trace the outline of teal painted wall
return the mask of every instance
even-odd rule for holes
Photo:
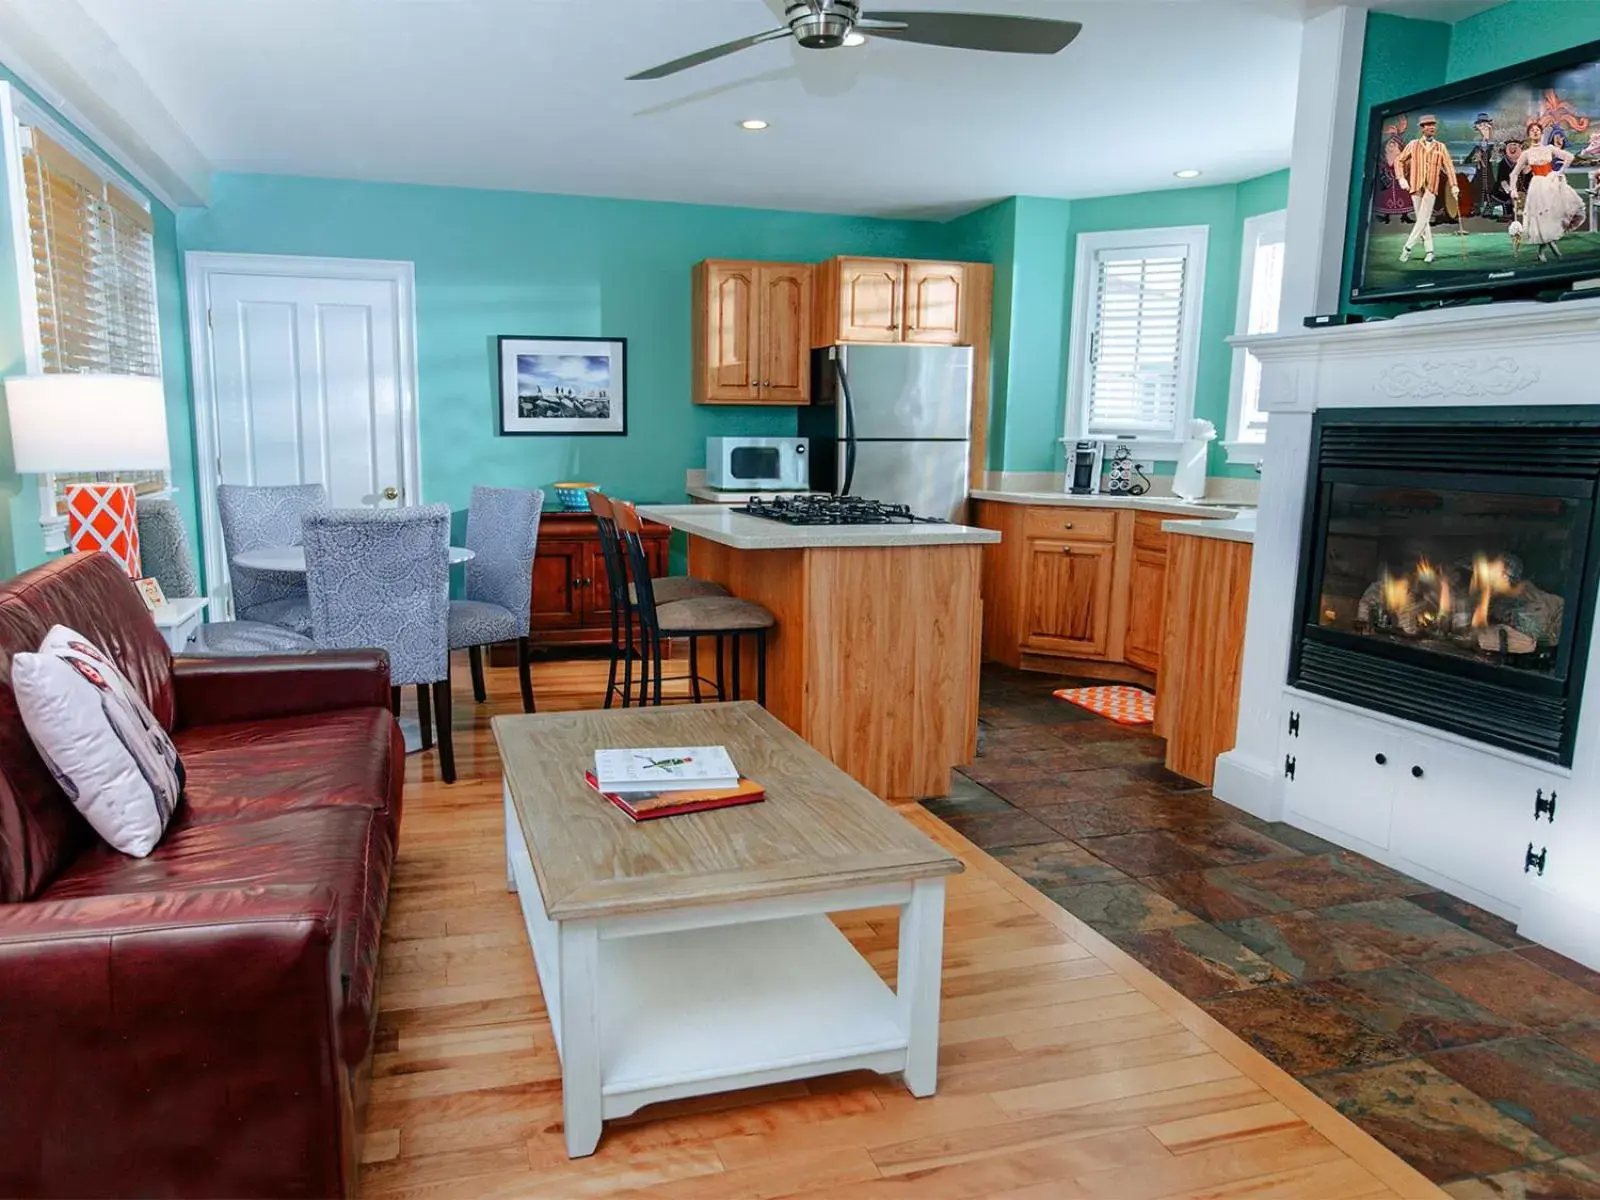
[[[175,215],[119,169],[124,182],[151,202],[154,225],[157,293],[173,484],[192,541],[195,537],[197,507],[189,381],[190,377],[182,274],[177,244]],[[9,425],[0,399],[0,578],[45,561],[36,476],[17,476],[11,453]],[[25,373],[23,321],[19,291],[19,270],[32,271],[32,263],[17,263],[10,236],[0,237],[0,378]],[[115,168],[115,162],[2,66],[0,78],[10,83]],[[9,229],[12,218],[7,190],[0,186],[0,229]]]
[[[1513,0],[1453,25],[1371,12],[1368,16],[1360,87],[1355,157],[1351,194],[1351,212],[1360,206],[1363,174],[1368,161],[1368,115],[1372,106],[1450,82],[1493,71],[1600,38],[1600,0]],[[1353,226],[1345,247],[1345,295],[1352,276],[1356,234]],[[1350,306],[1367,313],[1402,312],[1402,306]]]
[[[1443,80],[1448,83],[1600,39],[1600,4],[1592,0],[1512,0],[1508,3],[1455,24],[1450,37],[1448,58]]]
[[[1232,354],[1223,339],[1234,331],[1243,220],[1287,205],[1288,171],[1281,171],[1240,183],[1073,201],[1018,196],[945,227],[958,235],[946,253],[980,259],[990,252],[996,265],[995,369],[990,436],[990,468],[1020,471],[1060,471],[1064,460],[1059,442],[1065,423],[1065,397],[1070,350],[1068,343],[1077,236],[1085,232],[1201,224],[1208,226],[1207,272],[1204,284],[1195,412],[1225,430]],[[1248,468],[1228,467],[1220,444],[1214,447],[1211,470],[1219,474],[1248,474]]]
[[[923,257],[937,252],[939,226],[924,223],[676,204],[255,175],[220,175],[214,178],[211,207],[178,215],[182,249],[409,260],[415,263],[422,479],[425,498],[463,510],[473,485],[536,486],[576,477],[643,501],[681,501],[685,469],[704,465],[704,438],[721,434],[793,434],[794,409],[702,407],[690,403],[691,341],[690,274],[694,263],[707,257],[816,261],[841,253]],[[497,436],[495,337],[502,334],[592,335],[628,338],[628,433],[626,437],[543,438]]]

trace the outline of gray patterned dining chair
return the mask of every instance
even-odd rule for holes
[[[234,565],[233,556],[257,549],[301,544],[303,516],[326,505],[326,491],[321,484],[258,486],[220,484],[217,489],[217,501],[232,590],[234,617],[278,625],[308,636],[312,630],[305,577],[299,573],[266,571]]]
[[[466,545],[475,555],[466,565],[466,599],[451,601],[449,617],[449,648],[468,650],[474,698],[480,704],[486,699],[482,662],[482,647],[499,642],[517,641],[519,681],[524,712],[536,711],[531,681],[528,638],[530,625],[532,572],[543,500],[542,491],[483,487],[472,488],[466,528]]]
[[[186,529],[176,504],[169,499],[147,498],[137,502],[137,517],[144,574],[157,579],[165,596],[174,599],[196,597],[201,595],[199,578]],[[316,646],[308,637],[284,628],[258,621],[211,621],[201,625],[182,653],[191,655],[217,657],[311,652]]]
[[[449,507],[443,504],[391,509],[319,510],[305,516],[303,526],[313,639],[322,649],[380,648],[388,653],[391,685],[391,706],[398,712],[401,687],[415,684],[424,750],[433,744],[433,725],[437,725],[441,776],[447,784],[455,781],[449,678]]]

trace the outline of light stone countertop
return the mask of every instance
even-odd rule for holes
[[[655,505],[639,507],[640,515],[680,531],[740,550],[755,550],[864,547],[884,548],[997,543],[1002,539],[998,532],[969,526],[939,524],[826,526],[794,526],[730,511],[725,506],[701,505]]]
[[[1249,510],[1227,520],[1174,520],[1164,521],[1161,526],[1163,533],[1201,537],[1253,544],[1256,525],[1256,510]]]
[[[1059,491],[1022,491],[981,489],[971,492],[972,499],[1021,505],[1123,509],[1131,509],[1168,515],[1204,518],[1205,514],[1216,514],[1221,517],[1241,512],[1254,512],[1253,506],[1228,502],[1205,501],[1193,502],[1170,496],[1149,496],[1076,495]]]

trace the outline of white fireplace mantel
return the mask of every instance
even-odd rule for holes
[[[1524,934],[1600,970],[1600,662],[1600,636],[1594,640],[1582,699],[1576,756],[1568,770],[1393,718],[1299,693],[1287,685],[1313,416],[1319,409],[1600,405],[1600,297],[1554,303],[1518,302],[1440,309],[1379,322],[1229,339],[1262,360],[1262,408],[1270,414],[1254,552],[1236,743],[1217,763],[1214,793],[1264,819],[1290,821],[1515,919]],[[1305,771],[1339,772],[1350,798],[1348,815],[1335,803],[1307,816]],[[1398,782],[1399,772],[1371,770],[1374,745],[1429,767],[1414,784]],[[1524,843],[1550,848],[1544,876],[1520,873]],[[1533,795],[1559,791],[1557,820],[1533,822]],[[1285,742],[1290,713],[1314,717],[1295,738],[1316,735],[1316,743]],[[1306,761],[1293,784],[1286,777],[1286,752]],[[1419,819],[1422,808],[1436,803],[1440,821]],[[1394,789],[1392,801],[1374,802],[1373,788]],[[1423,792],[1452,787],[1450,800]]]

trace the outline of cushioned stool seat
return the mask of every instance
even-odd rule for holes
[[[759,604],[729,596],[683,600],[658,605],[656,612],[657,623],[662,634],[668,636],[692,634],[763,630],[773,627],[776,622],[772,613]]]
[[[657,605],[664,605],[684,600],[729,595],[728,590],[718,583],[689,576],[665,576],[652,579],[652,587]],[[637,588],[630,582],[628,586],[629,604],[638,604]]]

